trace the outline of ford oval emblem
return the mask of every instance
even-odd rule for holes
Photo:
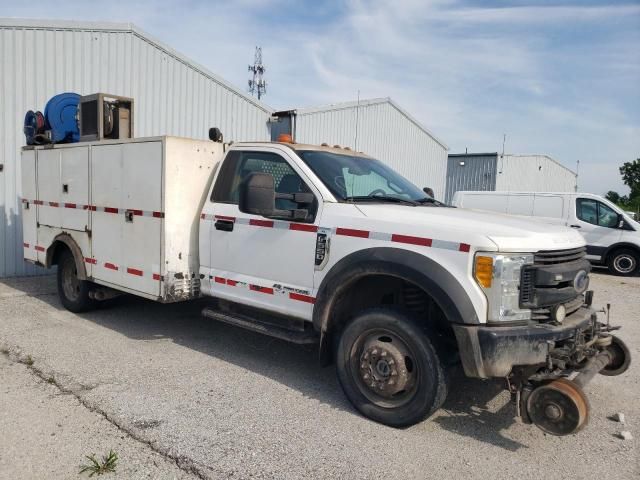
[[[587,272],[584,270],[580,270],[576,275],[573,282],[574,289],[579,293],[582,293],[588,288],[589,280]]]

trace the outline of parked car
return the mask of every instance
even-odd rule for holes
[[[57,265],[60,302],[73,313],[90,309],[100,301],[124,292],[164,303],[209,297],[204,317],[294,342],[317,344],[323,363],[335,362],[340,383],[351,403],[368,418],[396,427],[415,424],[439,409],[448,394],[448,366],[460,363],[469,377],[503,377],[523,419],[556,436],[578,431],[587,422],[589,406],[583,387],[595,374],[618,375],[626,370],[631,360],[624,342],[609,333],[616,328],[598,320],[588,279],[590,268],[583,238],[570,228],[446,207],[379,161],[348,149],[283,142],[222,143],[167,137],[157,137],[23,148],[22,157],[24,251],[26,260],[47,267]]]
[[[452,204],[457,207],[485,211],[490,211],[526,217],[533,217],[547,223],[558,225],[565,225],[580,232],[587,243],[587,258],[593,263],[607,266],[612,273],[623,276],[632,276],[640,270],[640,224],[613,203],[597,195],[586,193],[543,193],[521,192],[460,191],[455,193]]]

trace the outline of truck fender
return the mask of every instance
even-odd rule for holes
[[[335,264],[325,277],[319,288],[313,313],[313,323],[315,330],[321,332],[320,354],[324,364],[326,360],[326,337],[331,328],[332,312],[337,300],[346,292],[354,282],[368,275],[389,275],[411,282],[423,289],[436,303],[441,308],[449,322],[454,323],[479,324],[479,320],[472,303],[465,290],[452,274],[434,260],[414,252],[402,249],[381,247],[360,250],[345,257]]]
[[[60,244],[65,246],[73,253],[77,271],[78,279],[83,280],[87,280],[87,275],[85,266],[84,257],[80,248],[72,237],[68,234],[63,232],[54,238],[46,253],[46,261],[45,266],[50,269],[53,264],[54,256]]]
[[[610,254],[615,250],[620,248],[624,248],[632,250],[640,254],[640,247],[636,244],[631,243],[627,242],[621,242],[609,246],[603,253],[601,258],[602,262],[606,262]]]

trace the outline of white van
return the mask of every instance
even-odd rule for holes
[[[629,276],[638,272],[640,263],[640,224],[625,212],[609,201],[597,195],[586,193],[543,193],[521,192],[467,191],[455,192],[452,203],[455,207],[496,212],[512,215],[535,217],[546,223],[564,225],[578,230],[584,237],[587,243],[587,258],[594,263],[607,265],[611,272],[618,275]]]

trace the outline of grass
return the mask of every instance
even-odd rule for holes
[[[80,468],[79,474],[90,472],[88,477],[92,477],[95,475],[101,475],[106,473],[115,472],[116,467],[117,465],[118,457],[117,453],[112,450],[110,450],[108,455],[103,456],[101,462],[97,460],[95,454],[85,456],[89,461],[89,463],[85,465],[81,465]]]

